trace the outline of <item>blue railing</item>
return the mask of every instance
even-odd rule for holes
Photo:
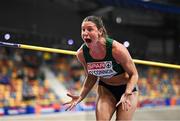
[[[102,3],[101,4],[109,6],[121,7],[124,6],[122,7],[126,7],[130,8],[128,7],[143,8],[153,10],[154,10],[165,13],[178,14],[180,14],[180,7],[175,6],[173,5],[163,4],[152,2],[147,2],[140,0],[100,0],[98,1]]]

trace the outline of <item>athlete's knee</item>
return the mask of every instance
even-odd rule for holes
[[[102,112],[97,112],[96,115],[96,120],[99,121],[110,121],[111,119],[111,117],[113,116],[108,113],[104,113],[101,111]]]
[[[104,121],[110,121],[111,118],[114,112],[111,108],[111,110],[107,110],[108,108],[103,107],[102,109],[101,105],[99,108],[96,108],[96,118],[98,121],[102,120],[100,121],[104,120],[102,121],[106,120]],[[101,107],[101,108],[100,109],[100,107]]]

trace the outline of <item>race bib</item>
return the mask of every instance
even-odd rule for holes
[[[113,68],[112,61],[103,61],[101,62],[91,62],[87,63],[87,67],[88,73],[99,77],[110,78],[115,75],[117,74],[117,72],[113,70]]]

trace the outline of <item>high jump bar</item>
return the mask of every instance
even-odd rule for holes
[[[17,48],[28,49],[30,50],[43,51],[47,52],[58,53],[70,55],[76,55],[76,52],[75,51],[65,50],[52,48],[37,46],[28,45],[24,44],[13,43],[5,42],[0,41],[0,46],[10,47]],[[180,65],[172,64],[158,62],[150,61],[135,59],[133,59],[134,63],[138,64],[147,65],[154,66],[163,67],[176,69],[180,69]]]

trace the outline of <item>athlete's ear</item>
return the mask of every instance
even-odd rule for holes
[[[103,34],[103,29],[101,27],[99,30],[99,35],[102,36]]]

